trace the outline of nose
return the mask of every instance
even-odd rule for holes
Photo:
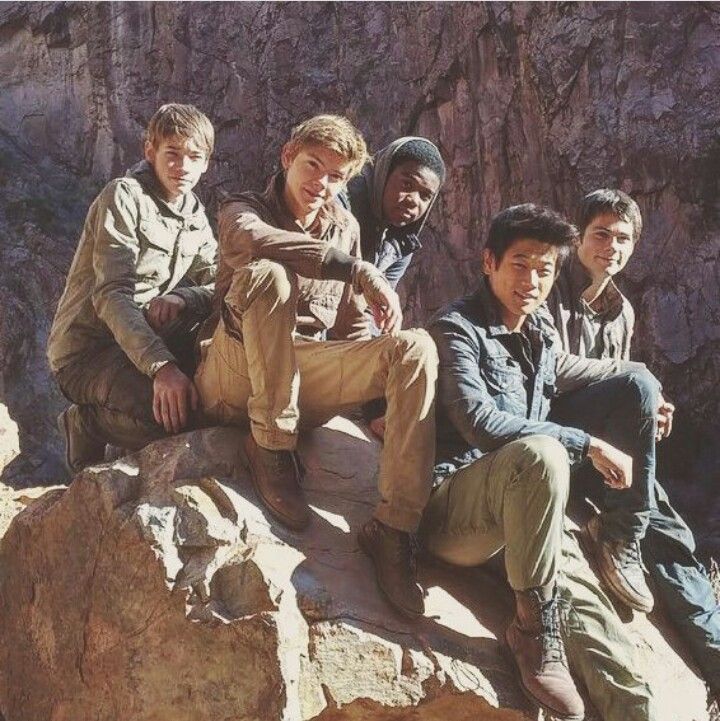
[[[191,158],[186,155],[182,155],[180,162],[180,167],[183,172],[186,173],[188,172],[191,166]]]

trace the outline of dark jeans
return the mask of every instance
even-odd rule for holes
[[[602,533],[608,539],[626,540],[641,539],[645,535],[651,514],[656,508],[654,489],[655,481],[655,437],[657,426],[656,416],[659,399],[659,386],[653,375],[646,371],[632,371],[590,384],[584,388],[563,395],[552,402],[550,419],[562,425],[579,428],[607,442],[631,456],[633,461],[632,486],[628,489],[619,490],[606,487],[598,477],[598,482],[603,490],[601,503],[603,514]]]
[[[623,508],[622,495],[629,491],[611,491],[605,488],[600,476],[587,461],[574,470],[571,492],[576,492],[575,480],[603,508],[609,511],[611,532],[626,534],[644,529],[641,544],[643,559],[653,581],[656,600],[661,603],[668,617],[680,632],[713,693],[720,694],[720,610],[706,570],[695,556],[695,542],[691,530],[670,504],[667,494],[655,478],[655,425],[647,422],[647,413],[657,406],[657,389],[651,374],[629,374],[596,383],[584,389],[563,395],[553,403],[552,419],[563,424],[579,427],[633,455],[633,487],[636,493]],[[626,522],[627,512],[637,508],[638,521]],[[647,428],[652,425],[652,442],[648,438]],[[629,440],[620,438],[620,433],[630,433]]]
[[[155,421],[153,413],[153,380],[139,371],[119,346],[114,343],[91,357],[64,367],[55,374],[59,387],[67,399],[78,405],[84,432],[101,443],[106,443],[130,450],[138,450],[151,442],[167,435],[163,427]],[[192,379],[195,368],[195,340],[200,327],[199,319],[189,314],[182,314],[161,334],[170,350],[178,361],[180,369]]]

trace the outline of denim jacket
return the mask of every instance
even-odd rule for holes
[[[612,360],[583,359],[563,352],[548,309],[544,306],[527,318],[524,330],[532,350],[532,363],[524,363],[518,352],[509,350],[515,340],[519,348],[521,333],[510,333],[502,322],[496,301],[485,279],[475,293],[450,304],[431,319],[428,328],[437,346],[440,362],[437,397],[437,443],[435,477],[439,480],[509,442],[529,435],[542,434],[558,439],[567,450],[572,464],[585,457],[590,439],[586,432],[547,421],[551,402],[557,394],[574,390],[620,372],[644,368],[642,364]]]

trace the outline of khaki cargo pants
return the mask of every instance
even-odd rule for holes
[[[365,341],[314,341],[296,335],[298,287],[297,276],[282,265],[268,260],[257,260],[237,271],[226,297],[223,318],[209,343],[203,345],[201,361],[195,380],[207,421],[231,425],[249,425],[258,445],[275,450],[294,450],[300,428],[320,425],[338,413],[383,395],[387,399],[386,432],[379,470],[380,501],[374,516],[389,526],[406,531],[415,531],[430,492],[435,442],[434,398],[437,373],[437,353],[431,337],[423,330],[407,330]]]
[[[432,494],[421,523],[420,534],[428,551],[447,562],[462,566],[479,565],[504,548],[508,581],[514,590],[523,590],[557,580],[558,589],[568,611],[563,627],[564,642],[571,667],[584,681],[592,701],[606,721],[651,721],[657,717],[658,709],[649,685],[636,671],[636,651],[612,605],[582,554],[575,539],[564,527],[565,511],[569,488],[569,461],[566,451],[558,441],[546,436],[531,436],[509,443],[448,477]]]

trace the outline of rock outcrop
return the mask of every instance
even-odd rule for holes
[[[208,113],[217,128],[217,153],[202,188],[212,210],[221,190],[261,186],[277,164],[279,146],[293,123],[319,110],[345,111],[354,116],[375,150],[402,133],[420,133],[438,141],[449,165],[448,180],[430,222],[426,241],[401,288],[408,322],[421,323],[435,308],[476,283],[479,250],[491,215],[504,205],[525,200],[542,201],[573,214],[583,192],[602,185],[618,185],[637,196],[645,218],[645,235],[628,269],[626,286],[637,308],[636,354],[650,363],[681,410],[674,443],[662,468],[682,482],[684,509],[706,524],[707,537],[720,536],[717,520],[707,525],[709,489],[720,475],[720,456],[712,439],[720,430],[720,284],[717,168],[720,107],[720,16],[712,3],[122,3],[5,3],[0,7],[0,313],[0,398],[20,427],[22,454],[4,473],[9,482],[45,481],[59,473],[59,448],[52,420],[61,402],[44,366],[44,340],[92,191],[138,159],[142,129],[159,103],[171,100],[194,102]],[[719,499],[710,515],[720,519]]]
[[[377,593],[369,561],[356,549],[355,532],[374,507],[377,444],[352,422],[338,418],[306,437],[300,451],[307,470],[306,490],[315,515],[309,531],[297,535],[278,526],[257,506],[252,487],[236,459],[237,430],[208,429],[154,443],[138,454],[84,471],[67,489],[48,490],[15,518],[0,545],[0,710],[7,721],[103,721],[304,720],[397,720],[518,721],[535,717],[522,696],[498,641],[508,619],[511,595],[500,577],[486,570],[449,570],[424,564],[421,577],[428,591],[426,618],[412,624],[395,615]],[[638,660],[658,696],[659,721],[700,721],[707,718],[703,683],[684,665],[653,624],[642,618],[626,627],[638,646]]]

